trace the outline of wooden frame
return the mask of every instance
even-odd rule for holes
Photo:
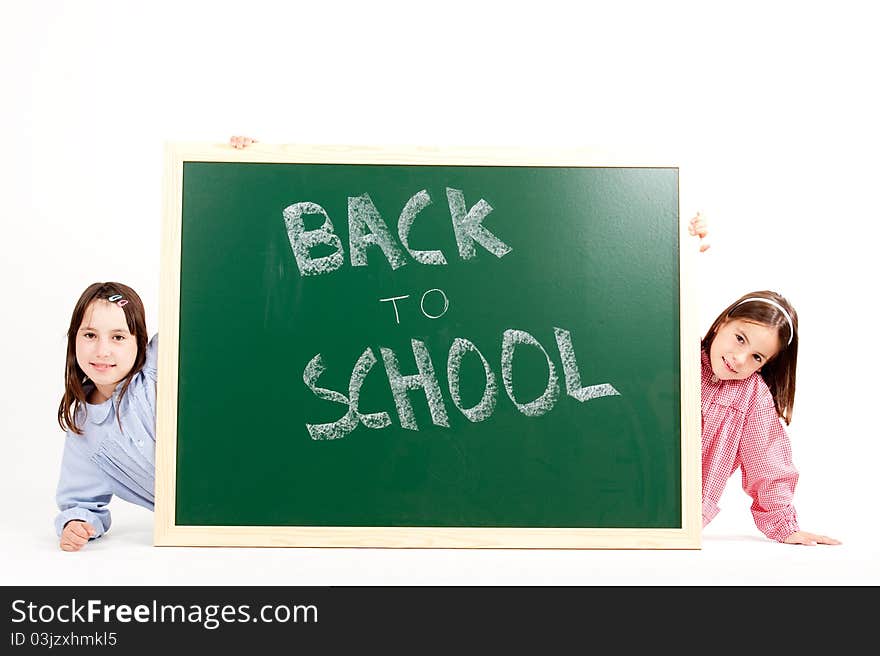
[[[702,545],[698,334],[692,277],[694,249],[683,247],[691,240],[686,231],[690,206],[681,183],[683,177],[681,160],[642,153],[636,155],[615,151],[592,149],[549,150],[514,148],[447,148],[401,147],[392,148],[309,145],[272,145],[257,143],[239,151],[227,144],[177,143],[166,144],[160,293],[159,366],[154,544],[158,546],[390,547],[407,548],[633,548],[698,549]],[[679,168],[680,263],[681,421],[682,527],[674,529],[356,527],[220,526],[180,526],[175,521],[180,277],[183,165],[187,161],[291,163],[565,166],[655,166]]]

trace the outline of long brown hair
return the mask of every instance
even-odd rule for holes
[[[122,307],[129,332],[134,336],[137,346],[137,352],[133,366],[127,376],[120,382],[121,386],[118,400],[121,401],[133,378],[145,364],[147,339],[145,313],[142,301],[133,289],[123,284],[115,282],[97,282],[88,286],[82,293],[73,310],[67,335],[67,348],[65,368],[65,390],[58,411],[58,422],[62,429],[81,435],[83,430],[76,422],[77,414],[87,401],[87,393],[84,384],[87,379],[76,358],[76,337],[86,311],[92,302],[98,300],[108,300],[111,296],[120,295],[129,302]],[[121,421],[119,417],[119,402],[116,406],[117,422]]]
[[[791,420],[795,395],[798,342],[798,320],[797,313],[787,299],[775,292],[766,290],[747,293],[728,306],[715,320],[701,342],[703,350],[709,353],[713,341],[721,325],[730,320],[737,319],[765,325],[777,329],[780,343],[780,351],[761,366],[760,373],[772,394],[777,414],[789,425]],[[792,326],[783,313],[772,304],[759,301],[742,303],[749,298],[761,298],[777,303],[785,309],[791,318]]]

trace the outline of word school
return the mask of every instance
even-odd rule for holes
[[[305,201],[292,204],[283,210],[283,217],[289,241],[302,277],[329,273],[343,266],[343,249],[340,238],[334,232],[333,224],[325,209],[317,203]],[[394,271],[408,263],[405,256],[393,238],[385,222],[369,195],[365,193],[348,199],[349,249],[352,266],[367,266],[366,250],[369,246],[378,245]],[[450,215],[460,257],[466,260],[475,257],[474,241],[500,259],[512,249],[481,224],[493,208],[482,198],[468,210],[461,190],[446,188]],[[409,235],[417,214],[433,202],[430,196],[424,188],[412,196],[401,211],[398,222],[398,238],[414,261],[428,265],[446,265],[447,261],[441,250],[416,250],[409,246]],[[305,230],[304,217],[310,215],[324,216],[324,223],[314,230]],[[309,251],[320,245],[330,246],[335,251],[329,255],[313,258]]]
[[[552,410],[559,397],[560,388],[555,365],[540,342],[525,330],[504,330],[501,353],[502,381],[508,397],[522,414],[532,417],[542,416]],[[456,408],[471,422],[481,422],[494,413],[498,390],[495,373],[476,345],[464,338],[455,338],[449,349],[447,360],[447,377],[450,396]],[[320,352],[304,368],[303,381],[318,398],[348,406],[347,413],[334,422],[305,425],[313,440],[331,440],[346,437],[360,425],[373,429],[383,429],[392,423],[388,412],[361,413],[358,406],[361,387],[377,360],[374,350],[368,346],[359,357],[351,373],[348,395],[318,386],[318,380],[325,369]],[[408,394],[410,390],[421,389],[425,394],[433,425],[450,427],[442,394],[428,350],[424,342],[411,338],[412,352],[419,374],[403,375],[397,356],[392,349],[381,347],[380,351],[401,427],[411,430],[419,430]],[[548,381],[545,391],[533,401],[522,403],[515,398],[513,380],[513,357],[516,345],[529,345],[542,350],[548,365]],[[566,394],[581,402],[621,394],[609,383],[583,386],[569,331],[555,327],[554,332],[565,378]],[[469,351],[481,359],[485,376],[485,386],[482,398],[476,405],[466,408],[462,405],[460,371],[462,359]]]

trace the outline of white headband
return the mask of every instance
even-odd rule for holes
[[[790,330],[790,336],[787,344],[790,345],[793,339],[794,331],[792,319],[787,311],[778,303],[772,300],[761,297],[750,297],[738,303],[735,307],[750,301],[761,302],[766,303],[775,307],[784,315],[789,324]]]

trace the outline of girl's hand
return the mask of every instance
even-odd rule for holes
[[[234,148],[238,149],[242,149],[252,144],[257,142],[257,139],[245,136],[231,136],[230,139],[230,144]]]
[[[688,231],[690,235],[699,237],[700,241],[699,252],[704,252],[710,248],[710,245],[707,239],[708,231],[707,222],[700,212],[697,212],[696,216],[691,219],[688,227]]]
[[[91,525],[84,521],[80,520],[72,520],[67,523],[63,529],[60,542],[60,548],[65,551],[74,552],[80,550],[89,540],[95,534],[95,530]]]
[[[835,545],[841,544],[841,542],[833,538],[827,536],[815,534],[804,531],[798,531],[793,533],[783,541],[787,544],[797,544],[810,546],[814,546],[818,544]]]

